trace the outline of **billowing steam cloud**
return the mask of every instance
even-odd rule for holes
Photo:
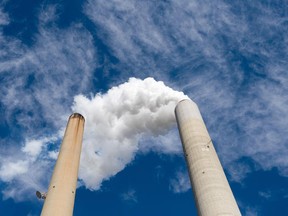
[[[180,143],[173,143],[169,142],[165,145],[166,140],[163,135],[167,133],[173,134],[170,129],[175,125],[174,109],[178,101],[187,97],[182,93],[165,86],[163,82],[158,82],[151,78],[147,78],[142,80],[130,77],[129,81],[111,89],[105,94],[98,94],[93,98],[89,99],[82,95],[76,96],[74,100],[73,111],[82,113],[86,117],[85,130],[79,176],[83,181],[86,187],[90,189],[99,189],[102,181],[109,178],[125,168],[128,163],[132,161],[137,151],[152,148],[157,149],[157,145],[164,152],[172,151],[178,148],[172,145],[180,146]],[[146,137],[152,137],[153,145],[149,145]],[[144,145],[140,145],[141,141],[143,141]]]

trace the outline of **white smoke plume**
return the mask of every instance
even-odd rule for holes
[[[103,180],[106,180],[115,175],[122,170],[132,161],[137,151],[144,151],[161,148],[161,152],[166,152],[173,151],[178,148],[172,145],[181,146],[179,142],[171,142],[164,138],[163,134],[168,134],[168,136],[175,137],[175,133],[171,129],[175,125],[174,108],[179,101],[188,97],[181,92],[176,91],[166,86],[162,81],[156,81],[152,78],[147,78],[143,80],[134,78],[130,78],[128,82],[112,88],[105,94],[98,94],[93,98],[90,99],[82,95],[78,95],[74,99],[73,111],[83,114],[86,120],[79,175],[79,178],[82,179],[86,187],[92,190],[96,190],[100,188]],[[153,144],[148,145],[150,136],[150,143],[153,139]],[[141,145],[141,139],[145,144]]]

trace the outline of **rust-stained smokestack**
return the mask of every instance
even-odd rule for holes
[[[77,182],[79,163],[81,151],[84,126],[85,119],[80,113],[75,113],[70,116],[66,129],[59,154],[50,183],[42,211],[41,216],[72,216],[73,212],[75,195]]]

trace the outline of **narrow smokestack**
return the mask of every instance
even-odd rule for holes
[[[177,104],[175,111],[178,127],[187,163],[193,191],[199,216],[219,216],[217,215],[241,216],[241,214],[234,197],[221,165],[214,147],[198,108],[196,104],[190,100],[182,100]]]
[[[42,211],[41,216],[72,216],[73,212],[76,186],[77,182],[79,163],[82,144],[82,140],[84,127],[84,118],[81,114],[75,113],[70,116],[62,143],[61,147],[51,180]]]

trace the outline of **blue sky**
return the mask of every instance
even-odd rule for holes
[[[197,0],[144,1],[128,0],[93,0],[61,1],[3,0],[0,4],[0,146],[0,215],[10,216],[17,215],[33,216],[40,214],[43,203],[35,198],[35,191],[47,189],[68,116],[74,111],[81,111],[86,117],[86,124],[74,215],[146,215],[196,215],[195,207],[173,113],[173,108],[177,100],[187,95],[198,104],[243,215],[288,215],[288,141],[287,137],[288,77],[287,73],[288,33],[288,1],[276,0],[259,1]]]

